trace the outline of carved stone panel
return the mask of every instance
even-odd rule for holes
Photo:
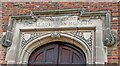
[[[71,35],[75,37],[72,39],[76,38],[80,40],[85,43],[85,44],[89,46],[89,47],[91,51],[93,47],[91,46],[93,46],[94,36],[94,30],[89,31],[91,30],[85,30],[83,31],[80,30],[76,31],[68,31],[63,33],[65,33],[69,35]]]
[[[73,41],[75,37],[76,38],[83,42],[87,45],[89,46],[90,50],[92,50],[92,48],[94,37],[94,32],[92,29],[91,31],[87,30],[81,31],[82,30],[75,31],[77,30],[74,30],[70,31],[48,31],[34,32],[22,32],[21,35],[21,44],[20,42],[21,46],[21,50],[25,48],[25,46],[34,40],[48,34],[51,34],[51,37],[54,39],[59,38],[60,39],[61,34],[66,34],[70,36],[73,36],[73,38],[74,36]]]
[[[92,25],[92,23],[91,19],[94,19],[92,18],[96,19],[100,19],[101,18],[91,17],[87,18],[89,17],[85,18],[82,19],[78,20],[77,21],[78,16],[38,16],[38,18],[36,22],[33,22],[32,20],[32,22],[28,20],[29,21],[24,23],[24,27],[34,27],[47,28],[56,28],[60,27],[58,28],[63,27],[72,27],[81,26],[88,25]]]
[[[47,32],[22,32],[21,35],[22,33],[21,40],[21,49],[25,49],[23,48],[32,41],[36,39],[37,38],[41,37],[43,35],[47,34]]]

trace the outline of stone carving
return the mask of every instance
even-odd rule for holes
[[[29,32],[31,33],[27,32],[23,32],[22,35],[21,40],[22,38],[21,43],[21,48],[23,48],[29,43],[35,39],[38,38],[43,35],[47,33],[48,32]]]
[[[60,38],[60,31],[52,31],[51,33],[51,37],[54,38]]]
[[[26,41],[30,38],[31,34],[24,34],[24,38]]]
[[[32,16],[34,22],[36,22],[38,18],[37,16]]]
[[[109,28],[111,27],[110,22],[111,24],[111,13],[110,15],[109,10],[107,14],[106,12],[105,26],[103,38],[103,41],[104,45],[110,47],[114,45],[115,43],[116,45],[117,37],[117,31],[116,33],[113,29]]]
[[[7,43],[11,44],[8,42],[6,42],[6,35],[3,35],[2,40],[1,42],[2,46],[9,46]]]
[[[7,31],[7,32],[3,37],[1,42],[2,46],[7,47],[11,46],[12,40],[12,35],[10,31]]]
[[[79,16],[78,19],[79,21],[80,19],[80,18],[83,14],[85,12],[85,8],[82,8],[82,11],[79,12],[81,13],[77,16]]]
[[[86,44],[88,44],[88,45],[92,51],[92,45],[93,35],[92,31],[76,31],[78,32],[74,31],[69,33],[70,34],[71,34],[75,37],[81,40]],[[84,36],[86,35],[90,35],[88,37]]]
[[[111,47],[112,46],[115,44],[116,44],[117,36],[116,37],[116,32],[112,30],[108,29],[107,28],[104,32],[104,40],[103,41],[105,46]]]
[[[63,21],[68,20],[72,17],[70,16],[48,16],[42,17],[44,16],[39,16],[39,19],[43,20],[52,21]]]
[[[3,37],[2,41],[1,45],[2,43],[2,46],[7,47],[11,46],[12,42],[12,36],[13,38],[12,31],[12,30],[14,19],[11,19],[11,17],[8,25],[8,29],[6,33]]]
[[[91,34],[90,32],[84,32],[83,35],[86,40],[90,38]]]
[[[64,26],[66,21],[67,21],[67,23],[68,23],[71,25],[73,24],[71,24],[70,23],[72,23],[68,21],[71,21],[72,20],[74,24],[74,20],[75,22],[77,20],[77,16],[52,16],[48,17],[39,17],[40,21],[42,20],[44,23],[43,24],[46,22],[48,23],[49,22],[49,24],[46,25],[49,26],[50,26],[51,23],[53,27],[54,25],[54,28],[62,26]],[[48,21],[46,21],[46,20],[47,20]],[[53,22],[53,23],[52,24],[52,22]]]
[[[29,21],[24,23],[24,27],[41,27],[46,28],[47,25],[48,28],[52,28],[63,27],[72,27],[70,26],[75,27],[77,26],[80,25],[78,26],[83,25],[90,25],[93,23],[90,23],[90,20],[94,18],[93,17],[87,18],[83,18],[79,20],[77,20],[78,18],[78,16],[38,16],[37,20],[38,21],[34,22]],[[97,19],[96,16],[95,18]]]
[[[38,38],[47,34],[51,34],[51,36],[53,39],[58,38],[60,38],[60,34],[67,34],[79,39],[80,40],[84,42],[86,43],[84,44],[88,44],[88,45],[92,50],[92,45],[93,35],[92,31],[77,31],[79,32],[73,31],[53,31],[49,32],[51,31],[47,31],[45,32],[22,32],[21,43],[21,49],[22,49],[28,44],[32,41]],[[87,35],[88,35],[88,37],[84,36]]]

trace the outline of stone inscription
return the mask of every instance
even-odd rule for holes
[[[24,27],[45,27],[43,28],[47,27],[50,28],[63,27],[74,27],[84,25],[91,25],[92,23],[90,20],[90,18],[80,19],[82,20],[77,20],[78,16],[74,16],[64,17],[60,16],[62,17],[53,17],[55,18],[51,17],[46,17],[38,18],[38,21],[36,22],[28,22],[24,23]],[[43,20],[43,18],[44,18],[44,19]]]

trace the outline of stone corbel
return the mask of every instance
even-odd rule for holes
[[[4,34],[1,42],[2,46],[7,47],[11,46],[12,42],[12,32],[13,20],[11,17],[9,20],[8,28],[7,31],[5,35]]]
[[[107,29],[105,30],[104,31],[104,40],[103,41],[105,46],[111,47],[112,46],[115,44],[116,44],[117,36],[116,37],[116,32],[113,30]]]
[[[83,14],[85,12],[85,8],[81,8],[83,9],[81,10],[79,16],[78,14],[78,19],[76,20],[80,20],[80,18]]]
[[[115,30],[110,29],[111,25],[110,26],[111,20],[110,16],[111,18],[109,10],[107,14],[106,12],[106,17],[105,21],[106,19],[105,25],[105,29],[103,31],[103,42],[105,46],[110,47],[114,45],[115,43],[116,45],[117,38],[117,34]]]
[[[36,22],[38,18],[38,17],[33,15],[32,11],[31,10],[31,15],[33,19],[34,22]]]

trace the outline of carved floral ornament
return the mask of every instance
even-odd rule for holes
[[[44,27],[53,28],[57,28],[66,27],[66,25],[72,26],[73,27],[78,26],[76,27],[80,26],[84,26],[86,24],[90,25],[91,24],[92,24],[91,20],[94,19],[101,19],[101,15],[102,17],[104,14],[105,18],[105,29],[103,29],[104,31],[103,39],[104,45],[109,47],[114,45],[115,43],[116,45],[117,35],[116,37],[116,32],[110,29],[110,12],[108,11],[88,12],[84,12],[84,10],[74,9],[76,10],[72,9],[72,10],[67,9],[69,10],[64,11],[66,10],[61,11],[63,10],[58,11],[60,10],[53,12],[55,11],[51,12],[53,11],[48,12],[50,11],[45,12],[47,11],[44,12],[44,11],[31,12],[31,15],[25,16],[11,16],[9,19],[8,29],[6,33],[7,34],[3,36],[2,43],[3,46],[7,47],[11,46],[13,35],[12,36],[13,29],[12,29],[14,24],[16,24],[12,22],[18,22],[14,20],[17,18],[18,19],[22,19],[24,20],[20,21],[25,23],[24,24],[24,27],[37,27],[35,26],[39,27],[46,28]],[[50,33],[52,34],[51,35],[53,38],[58,37],[60,38],[60,31],[54,31]],[[49,14],[53,13],[58,14],[57,16],[51,15],[53,16],[47,15],[48,16],[42,15],[37,15],[35,14],[40,14],[42,13],[51,13]],[[73,16],[72,15],[74,14],[70,15],[64,13],[69,13],[67,12],[76,12],[81,13]],[[84,36],[87,40],[89,36],[86,36],[90,34],[89,33],[85,33]],[[87,16],[87,18],[81,18],[80,19],[81,15],[82,17]],[[59,13],[63,13],[65,14],[61,16],[60,16],[61,14]],[[28,22],[24,22],[26,20],[24,19],[26,19],[27,19],[26,21],[28,21]],[[29,36],[25,38],[26,39],[28,39]],[[30,21],[29,19],[34,19]],[[36,22],[39,21],[41,22]]]

